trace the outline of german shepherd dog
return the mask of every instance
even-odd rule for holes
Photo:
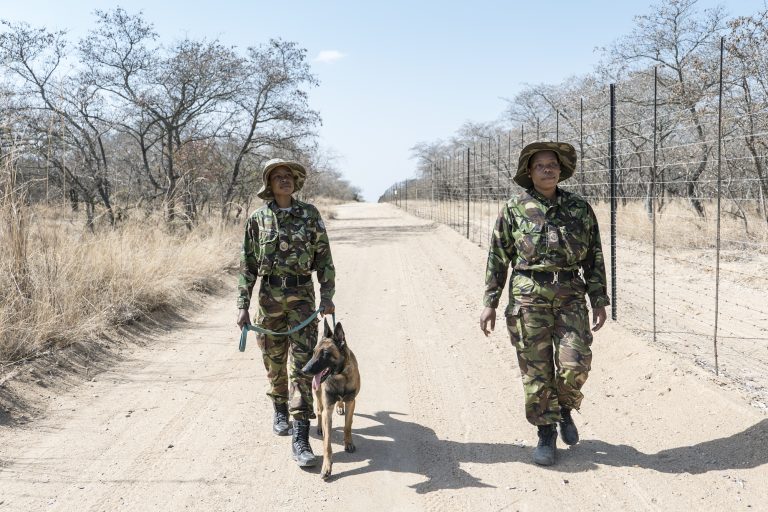
[[[321,477],[326,480],[330,477],[332,469],[331,431],[332,425],[332,412],[335,404],[339,415],[345,415],[344,438],[344,448],[346,452],[352,452],[356,449],[351,436],[351,430],[356,397],[360,389],[360,377],[356,357],[348,347],[341,323],[337,323],[332,332],[325,319],[323,336],[315,348],[312,357],[302,370],[305,374],[314,375],[313,384],[318,422],[317,433],[323,436],[323,464],[321,470]]]

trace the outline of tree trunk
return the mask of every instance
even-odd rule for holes
[[[112,205],[111,203],[109,189],[111,188],[110,184],[107,180],[101,179],[97,187],[97,190],[102,201],[107,211],[108,218],[111,226],[115,226],[115,217]]]
[[[92,198],[87,198],[83,201],[85,205],[86,221],[86,225],[93,234],[95,231],[95,220],[94,216],[95,206]]]
[[[705,217],[705,210],[700,200],[697,196],[696,186],[700,177],[706,168],[706,166],[708,159],[708,153],[706,145],[705,147],[704,158],[692,176],[688,181],[686,185],[686,190],[689,202],[699,217]]]
[[[169,129],[168,134],[168,143],[166,147],[166,174],[168,182],[168,188],[166,194],[167,222],[172,223],[175,219],[175,207],[177,188],[177,176],[175,175],[173,153],[173,149],[174,145],[173,140],[173,136]]]

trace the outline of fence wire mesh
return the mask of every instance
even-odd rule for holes
[[[629,97],[618,88],[613,104],[615,123],[612,129],[609,94],[581,102],[572,110],[557,111],[556,122],[532,128],[525,126],[478,139],[423,166],[418,177],[393,184],[382,197],[413,214],[447,225],[477,244],[487,249],[495,221],[506,199],[521,190],[512,180],[517,168],[517,157],[525,144],[539,140],[558,140],[571,143],[580,155],[575,175],[559,185],[588,199],[599,219],[616,321],[670,349],[695,360],[700,366],[726,374],[757,393],[754,399],[765,406],[768,386],[768,196],[768,175],[765,171],[768,157],[768,108],[746,112],[719,110],[719,96],[696,106],[695,111],[659,101],[650,81],[647,101],[638,105],[636,89]],[[614,147],[613,182],[610,148]]]

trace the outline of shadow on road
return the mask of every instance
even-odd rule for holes
[[[535,466],[531,460],[532,446],[518,446],[513,444],[461,442],[440,439],[435,431],[415,423],[398,419],[404,414],[388,411],[380,411],[374,415],[360,414],[356,416],[375,421],[378,425],[353,430],[358,450],[350,455],[339,446],[341,426],[334,427],[334,479],[377,471],[421,474],[427,479],[411,486],[419,494],[445,489],[457,489],[473,487],[493,487],[462,469],[461,464],[492,464],[518,462]],[[545,470],[573,473],[596,470],[601,466],[634,467],[665,473],[688,473],[697,474],[713,471],[754,468],[768,463],[768,418],[734,435],[688,446],[666,449],[654,454],[645,454],[628,445],[614,445],[598,440],[582,440],[577,446],[565,448],[558,442],[558,464]],[[367,461],[367,466],[339,472],[342,463]],[[660,426],[660,436],[664,433],[664,426]]]
[[[585,440],[568,451],[574,462],[587,462],[592,466],[585,469],[593,469],[596,464],[620,467],[638,467],[665,473],[681,473],[700,474],[712,471],[755,468],[768,463],[768,419],[764,419],[743,431],[727,437],[719,438],[687,446],[666,449],[652,454],[643,453],[629,445],[614,445],[597,440]],[[659,425],[659,436],[665,435],[666,427]],[[585,467],[567,468],[563,470],[580,471]]]
[[[495,487],[484,483],[460,467],[460,463],[493,463],[526,461],[530,457],[529,449],[508,444],[478,443],[463,443],[439,439],[434,430],[415,423],[397,419],[403,414],[382,410],[374,415],[360,414],[354,415],[376,421],[377,425],[360,429],[353,428],[353,436],[366,436],[366,439],[356,441],[359,450],[351,454],[341,451],[334,456],[334,479],[377,471],[422,474],[427,480],[411,486],[419,494],[445,489],[456,489],[472,487]],[[366,466],[346,471],[337,472],[339,466],[335,463],[368,461]],[[334,442],[340,433],[334,429]],[[334,443],[334,450],[338,451],[338,444]]]

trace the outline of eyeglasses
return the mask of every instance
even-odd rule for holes
[[[532,170],[538,172],[543,172],[549,170],[554,172],[560,170],[560,164],[557,162],[551,162],[547,164],[536,164],[532,166]]]

